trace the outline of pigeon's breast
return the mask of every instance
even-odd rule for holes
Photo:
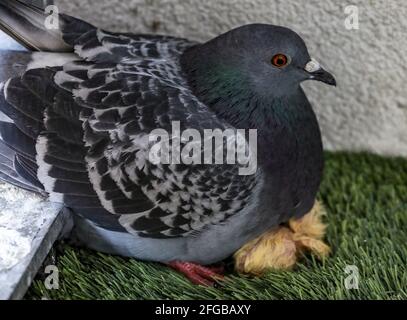
[[[264,150],[259,152],[260,166],[263,170],[265,183],[262,192],[259,211],[264,211],[264,216],[279,216],[279,223],[288,221],[291,217],[299,217],[307,213],[312,208],[321,182],[323,169],[323,151],[320,130],[314,113],[310,107],[295,123],[276,132],[269,132],[266,139],[260,140],[258,148]]]

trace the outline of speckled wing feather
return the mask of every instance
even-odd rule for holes
[[[17,153],[25,160],[21,162],[25,176],[33,178],[31,173],[37,173],[38,180],[53,200],[60,201],[104,227],[116,230],[124,228],[131,233],[153,238],[187,236],[201,231],[207,226],[224,222],[230,216],[236,214],[252,200],[252,192],[257,180],[257,175],[239,175],[240,164],[225,164],[213,165],[153,164],[149,159],[150,142],[149,133],[155,129],[163,129],[171,133],[172,123],[178,120],[181,129],[192,128],[203,134],[204,129],[233,129],[220,120],[191,93],[180,69],[179,57],[183,50],[195,44],[182,39],[167,37],[110,33],[68,16],[63,16],[64,22],[62,31],[64,42],[73,47],[78,58],[59,67],[29,70],[19,78],[13,78],[4,85],[4,96],[7,103],[1,104],[1,110],[13,120],[13,134],[2,136],[9,146],[26,145],[29,138],[36,150],[21,150]]]

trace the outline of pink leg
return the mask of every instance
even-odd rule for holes
[[[168,265],[179,272],[183,274],[190,280],[195,284],[207,286],[212,286],[215,284],[215,280],[219,280],[223,278],[223,274],[224,270],[223,266],[219,267],[207,267],[189,262],[175,261],[168,263]]]

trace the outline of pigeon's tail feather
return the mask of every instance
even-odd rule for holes
[[[35,97],[19,90],[22,86],[20,78],[13,78],[1,85],[0,100],[0,180],[4,181],[33,192],[42,193],[44,189],[37,177],[36,151],[35,148],[36,139],[43,125],[39,120],[38,113],[41,112],[40,107],[37,114],[31,114],[28,112],[35,102]],[[7,97],[12,101],[18,102],[15,106],[7,101],[6,102],[7,88],[12,87],[16,93],[11,94]]]
[[[73,48],[65,42],[61,31],[63,27],[64,21],[61,17],[56,15],[52,17],[49,15],[54,13],[47,14],[41,10],[20,0],[2,0],[0,3],[0,28],[24,46],[31,50],[40,51],[67,52],[72,52]]]
[[[9,183],[17,187],[22,188],[29,191],[37,193],[42,193],[43,188],[33,176],[33,168],[28,168],[33,164],[30,160],[21,155],[18,155],[16,151],[12,149],[0,138],[0,180],[4,182]],[[6,126],[11,125],[7,123],[5,124],[0,120],[0,128],[4,127],[3,124]],[[27,163],[31,163],[31,165],[27,165]]]

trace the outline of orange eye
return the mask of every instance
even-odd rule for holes
[[[279,68],[284,67],[288,62],[288,57],[283,54],[277,54],[273,56],[272,61],[271,61],[273,65]]]

